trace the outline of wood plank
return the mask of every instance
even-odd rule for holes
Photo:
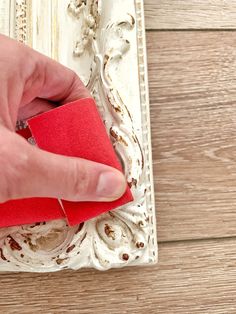
[[[0,276],[1,285],[0,308],[3,313],[30,313],[72,313],[89,314],[94,313],[99,314],[136,313],[140,314],[173,313],[236,313],[235,299],[236,287],[236,239],[223,240],[191,241],[176,243],[166,243],[160,245],[160,262],[158,266],[142,268],[128,268],[121,270],[114,270],[103,273],[91,270],[74,272],[70,271],[47,274],[9,274]]]
[[[147,29],[236,29],[236,1],[234,0],[229,1],[215,0],[157,0],[144,0],[145,7],[146,25]]]
[[[167,241],[189,239],[235,236],[236,232],[236,111],[236,45],[235,32],[150,32],[147,37],[149,68],[152,132],[155,181],[157,196],[156,202],[158,213],[158,233],[160,241]]]

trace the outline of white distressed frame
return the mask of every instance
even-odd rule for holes
[[[143,1],[137,0],[2,0],[0,4],[0,32],[12,37],[55,59],[76,71],[91,91],[97,102],[105,125],[118,155],[123,163],[126,175],[134,196],[134,202],[75,227],[68,227],[64,220],[57,220],[46,223],[5,228],[0,230],[0,271],[31,271],[36,272],[55,271],[67,268],[77,269],[83,267],[92,267],[102,270],[129,265],[142,265],[155,263],[157,259],[156,225],[152,170],[149,106],[146,59]]]

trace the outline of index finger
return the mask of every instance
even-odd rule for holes
[[[59,63],[43,55],[39,54],[40,58],[40,61],[42,68],[41,70],[44,72],[44,82],[38,97],[56,102],[59,102],[63,104],[82,98],[91,97],[90,93],[83,83],[79,77],[75,72]]]
[[[70,69],[56,61],[44,55],[25,45],[3,35],[0,35],[1,43],[1,56],[2,60],[7,67],[8,73],[11,79],[10,86],[18,86],[23,84],[23,92],[21,102],[24,105],[29,103],[36,98],[41,98],[55,102],[66,103],[82,98],[91,97],[90,93],[76,73]],[[12,57],[9,62],[9,55],[13,56],[17,55],[17,59]],[[19,77],[21,80],[19,83]]]

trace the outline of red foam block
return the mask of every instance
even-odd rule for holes
[[[50,152],[63,155],[83,158],[111,166],[121,171],[122,169],[115,153],[97,109],[95,102],[92,98],[88,98],[76,101],[47,112],[33,118],[28,121],[29,127],[36,142],[40,148]],[[126,193],[118,200],[111,202],[71,202],[62,200],[63,206],[70,225],[73,225],[97,216],[102,213],[108,211],[125,204],[133,200],[130,190],[127,185]]]
[[[85,98],[54,109],[31,119],[28,122],[31,132],[39,147],[50,152],[67,156],[80,157],[108,165],[121,170],[121,166],[118,160],[108,136],[93,99]],[[70,202],[62,200],[64,211],[63,211],[57,199],[43,198],[34,198],[21,200],[11,201],[0,205],[0,226],[20,225],[23,224],[62,218],[66,216],[70,225],[74,225],[125,204],[133,200],[130,190],[127,185],[126,193],[118,200],[111,202]],[[27,138],[31,134],[29,130],[21,132],[21,135]]]
[[[24,199],[9,201],[3,204],[0,204],[0,227],[4,227],[35,223],[36,222],[48,221],[56,219],[61,219],[66,217],[57,199],[49,198],[27,198],[29,199]]]
[[[0,227],[6,227],[45,221],[49,221],[55,219],[60,219],[65,218],[65,214],[58,200],[51,198],[30,198],[26,199],[22,199],[9,201],[0,205]],[[29,139],[32,135],[29,129],[27,128],[17,132],[18,134],[27,139]]]

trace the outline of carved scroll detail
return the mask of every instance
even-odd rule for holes
[[[126,32],[135,31],[135,19],[131,14],[127,14],[117,21],[112,21],[105,26],[97,37],[95,31],[99,27],[98,23],[93,31],[95,33],[86,41],[87,47],[93,51],[95,61],[92,70],[88,87],[94,95],[101,109],[101,113],[106,127],[109,131],[115,149],[123,164],[126,175],[134,196],[134,201],[132,204],[116,210],[112,212],[112,220],[106,214],[104,219],[96,219],[97,229],[101,231],[94,234],[93,237],[96,241],[94,245],[94,251],[100,258],[100,265],[98,262],[93,266],[107,268],[111,262],[120,263],[120,260],[130,263],[146,254],[145,250],[151,237],[147,230],[150,218],[146,212],[146,207],[145,200],[147,191],[147,187],[144,181],[146,166],[144,161],[143,150],[135,133],[131,114],[115,86],[110,71],[113,67],[118,68],[119,64],[130,49],[130,43],[126,37]],[[98,9],[99,1],[89,1],[90,8],[89,13],[92,19],[98,21],[100,20],[98,10],[94,10],[91,15],[91,7]],[[121,233],[126,240],[124,245],[119,238],[120,244],[116,251],[110,246]],[[82,18],[82,14],[77,14],[74,9],[73,16],[78,19]],[[112,240],[107,236],[106,230],[110,230],[109,235],[112,235]],[[79,57],[83,52],[82,48],[79,55],[75,54]],[[107,258],[109,253],[110,258]]]

